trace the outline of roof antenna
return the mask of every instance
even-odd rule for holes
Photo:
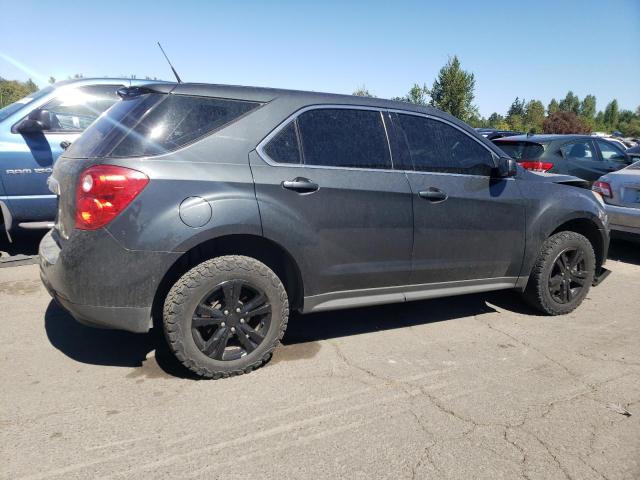
[[[173,73],[177,80],[177,83],[182,83],[182,82],[178,74],[173,66],[160,43],[161,42],[157,42],[158,45],[160,49],[168,63]]]

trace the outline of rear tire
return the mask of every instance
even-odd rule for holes
[[[560,315],[569,313],[579,306],[587,294],[594,279],[596,262],[594,251],[590,242],[582,235],[575,232],[565,231],[556,234],[547,239],[541,249],[530,275],[528,283],[523,295],[526,301],[535,308],[548,315]]]
[[[163,328],[170,350],[185,367],[200,376],[215,379],[248,373],[267,362],[284,334],[287,326],[289,311],[288,299],[283,284],[273,271],[257,260],[249,257],[232,255],[218,257],[201,263],[186,273],[173,285],[165,300],[163,316]]]

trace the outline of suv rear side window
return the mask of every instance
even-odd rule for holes
[[[264,150],[267,155],[276,162],[280,163],[299,164],[301,159],[296,124],[295,120],[291,122],[276,135],[267,145]]]
[[[109,157],[125,157],[159,155],[182,147],[230,123],[261,104],[254,102],[204,97],[150,93],[120,101],[86,131],[77,141],[73,143],[66,156],[78,158]]]
[[[399,123],[403,131],[415,170],[430,172],[464,174],[489,176],[494,168],[494,161],[491,153],[476,141],[458,129],[443,122],[429,118],[411,115],[398,114]]]
[[[523,141],[495,141],[494,143],[509,156],[517,161],[524,160],[532,160],[540,158],[544,152],[544,146],[538,143]]]
[[[303,113],[297,118],[302,147],[304,164],[309,165],[363,168],[391,169],[391,161],[388,143],[380,111],[349,109],[315,109]]]

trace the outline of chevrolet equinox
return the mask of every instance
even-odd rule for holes
[[[144,333],[154,325],[162,328],[169,347],[180,362],[200,376],[218,378],[247,373],[268,361],[286,330],[290,310],[312,312],[506,289],[519,290],[527,301],[545,314],[556,315],[573,311],[607,272],[603,267],[610,239],[603,202],[576,177],[529,172],[461,121],[432,108],[381,99],[273,89],[184,83],[121,88],[122,99],[96,120],[57,162],[48,186],[60,199],[55,227],[43,239],[40,248],[41,277],[50,294],[81,323]]]

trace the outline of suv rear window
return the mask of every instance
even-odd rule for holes
[[[118,157],[148,156],[162,154],[182,147],[230,123],[261,104],[254,102],[227,99],[165,94],[148,93],[118,102],[85,131],[79,139],[74,142],[65,156],[73,158]]]
[[[539,158],[544,153],[544,146],[538,143],[522,141],[495,141],[494,143],[508,155],[515,160],[530,160]]]

